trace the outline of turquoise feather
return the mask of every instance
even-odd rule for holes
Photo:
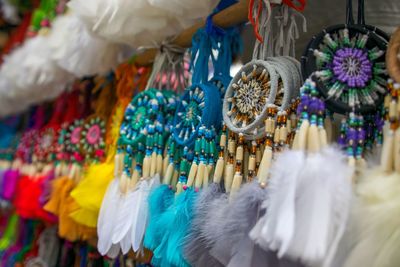
[[[144,245],[147,249],[154,250],[161,242],[163,236],[166,229],[159,224],[159,220],[162,214],[173,204],[174,198],[174,192],[170,189],[168,185],[161,185],[150,193],[148,200],[149,206],[149,223],[147,227],[144,239]]]
[[[152,262],[153,266],[166,266],[187,267],[191,266],[184,257],[184,240],[190,229],[193,216],[195,199],[196,199],[198,194],[192,189],[188,189],[176,197],[173,205],[164,213],[161,216],[158,223],[160,225],[165,225],[167,229],[160,245],[154,250],[154,254]]]

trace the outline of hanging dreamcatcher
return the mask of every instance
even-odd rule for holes
[[[121,248],[124,255],[132,248],[135,252],[142,251],[143,238],[148,220],[147,197],[151,189],[159,185],[163,167],[165,143],[171,131],[170,127],[176,107],[175,93],[171,89],[179,90],[185,83],[185,76],[183,72],[183,50],[164,45],[161,52],[156,58],[153,69],[145,90],[134,97],[126,109],[123,121],[120,128],[120,136],[118,142],[117,154],[115,158],[116,179],[109,186],[100,211],[100,218],[107,217],[104,221],[99,219],[98,229],[99,237],[98,246],[100,253],[115,257]],[[119,205],[119,211],[115,210],[115,205]]]
[[[81,138],[80,143],[82,151],[85,156],[87,161],[91,160],[99,162],[104,159],[106,152],[105,136],[106,134],[106,124],[111,113],[113,107],[112,103],[116,100],[114,86],[114,74],[110,74],[103,78],[98,78],[97,85],[93,90],[93,94],[100,92],[96,100],[93,100],[94,104],[94,113],[86,118],[81,133]]]
[[[370,137],[374,143],[375,134],[367,134],[366,123],[368,117],[379,113],[386,90],[386,71],[384,67],[384,55],[386,42],[383,36],[369,30],[371,26],[355,25],[349,19],[346,24],[329,27],[312,39],[302,59],[302,72],[307,79],[301,89],[301,96],[297,112],[299,123],[293,143],[293,150],[284,152],[277,159],[271,171],[269,200],[264,202],[263,207],[267,215],[262,217],[251,232],[251,239],[264,248],[278,251],[278,257],[286,257],[311,266],[332,266],[333,259],[346,228],[350,211],[352,195],[351,181],[354,176],[354,166],[364,166],[363,152]],[[333,140],[328,140],[326,128],[328,116],[327,111],[344,115],[339,140],[347,154],[334,147],[327,145]],[[372,127],[378,128],[379,120],[376,120]],[[348,2],[347,10],[351,9]]]
[[[223,30],[215,27],[209,16],[206,28],[198,30],[192,40],[191,60],[192,76],[192,85],[186,89],[178,104],[173,123],[173,134],[168,144],[168,152],[169,162],[164,176],[163,185],[155,190],[150,196],[150,210],[152,218],[145,237],[145,245],[155,253],[151,263],[157,266],[166,259],[170,264],[179,265],[184,265],[188,264],[183,252],[183,240],[188,231],[195,207],[196,198],[200,189],[208,187],[209,181],[214,171],[215,160],[218,152],[217,147],[217,141],[222,124],[221,107],[221,99],[230,79],[229,71],[233,53],[237,51],[240,45],[236,29]],[[213,63],[214,73],[212,78],[208,81],[209,69],[209,63]],[[169,184],[176,189],[176,196],[166,188]],[[174,246],[176,250],[172,250]]]

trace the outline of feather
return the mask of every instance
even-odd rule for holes
[[[382,171],[381,167],[377,167],[364,173],[359,179],[356,189],[358,197],[352,208],[351,217],[348,229],[342,239],[338,250],[331,266],[339,266],[335,264],[345,267],[355,266],[386,267],[392,267],[399,266],[400,262],[400,258],[397,249],[400,242],[400,232],[398,216],[392,216],[400,211],[400,175],[397,173],[387,173]]]
[[[158,221],[161,214],[165,212],[167,208],[171,206],[174,200],[174,193],[168,185],[162,185],[153,190],[150,194],[148,199],[149,211],[149,223],[147,227],[144,239],[144,246],[151,250],[155,250],[156,246],[160,244],[162,237],[165,233],[161,233],[164,228],[159,225]]]
[[[135,252],[139,251],[142,247],[143,239],[147,225],[148,221],[148,215],[149,211],[148,202],[148,197],[151,190],[160,185],[160,177],[158,173],[154,177],[148,180],[144,180],[140,181],[135,192],[135,204],[134,208],[132,212],[133,216],[132,233],[132,247]]]
[[[119,204],[118,179],[114,179],[108,187],[106,192],[100,209],[97,228],[98,238],[98,243],[97,248],[101,255],[106,255],[112,246],[112,242],[113,228],[116,221],[117,212],[117,208]],[[115,249],[115,246],[112,247]]]
[[[193,189],[189,188],[177,196],[173,204],[160,218],[160,224],[165,224],[167,228],[166,232],[159,246],[154,251],[154,257],[156,261],[159,260],[164,261],[169,264],[175,266],[184,267],[189,265],[183,255],[183,246],[184,238],[187,234],[191,224],[191,220],[193,216],[193,206],[197,193]]]
[[[194,208],[194,212],[193,219],[191,227],[189,234],[185,237],[184,242],[184,246],[185,256],[189,263],[193,266],[207,266],[211,267],[216,266],[222,266],[218,261],[209,254],[209,248],[206,240],[203,235],[202,231],[207,231],[207,229],[204,229],[207,223],[206,218],[207,213],[209,210],[211,202],[220,196],[223,192],[220,184],[215,183],[211,183],[208,187],[199,192],[199,196],[196,201]]]
[[[118,244],[112,244],[112,245],[108,251],[106,255],[107,255],[107,257],[114,259],[117,257],[121,249],[120,245]]]
[[[133,224],[128,230],[127,234],[123,237],[121,241],[118,242],[119,246],[120,244],[122,254],[124,255],[127,254],[132,246],[132,238],[131,240],[132,235],[129,233],[132,233],[133,229]]]
[[[299,184],[296,191],[295,224],[295,232],[287,251],[279,251],[288,257],[296,260],[298,259],[306,265],[315,266],[329,266],[332,257],[336,252],[337,246],[343,234],[347,224],[352,196],[352,191],[351,182],[353,171],[347,164],[344,155],[335,148],[329,147],[316,154],[312,153],[308,155],[304,166],[298,178]]]
[[[225,266],[251,266],[251,261],[253,257],[254,247],[253,242],[249,239],[248,235],[250,231],[254,226],[258,217],[260,205],[266,197],[266,191],[260,187],[258,181],[254,181],[254,182],[246,184],[242,187],[240,189],[232,202],[229,206],[229,210],[227,214],[225,214],[225,219],[223,223],[222,234],[211,249],[210,254],[221,262]]]
[[[116,207],[117,211],[116,219],[114,229],[113,227],[112,243],[116,244],[122,241],[126,235],[131,235],[131,232],[128,231],[132,229],[132,226],[135,214],[136,213],[131,211],[138,206],[136,202],[136,191],[128,191],[127,193],[123,194],[120,192],[117,193],[120,194],[120,198],[119,205]]]
[[[213,248],[214,244],[220,239],[223,232],[224,223],[226,214],[229,212],[229,200],[228,194],[223,193],[213,200],[210,201],[208,210],[205,216],[205,225],[201,229],[201,236],[205,245],[204,245],[208,250],[208,254],[210,254],[211,261],[214,262],[215,266],[220,266],[222,265],[219,259],[215,259],[210,253],[211,248]]]
[[[281,153],[271,168],[271,177],[268,186],[268,194],[269,198],[263,203],[263,208],[269,211],[258,222],[255,227],[262,231],[257,234],[252,235],[254,241],[266,250],[278,251],[281,257],[289,245],[293,237],[295,228],[295,196],[299,171],[303,168],[304,158],[304,153],[297,151],[292,151],[288,150]]]

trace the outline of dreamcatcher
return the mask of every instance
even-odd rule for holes
[[[152,72],[148,82],[146,90],[135,96],[125,110],[124,120],[121,125],[116,158],[116,174],[119,179],[114,180],[110,185],[103,201],[98,225],[99,231],[99,240],[98,247],[100,252],[115,257],[120,248],[125,255],[132,247],[135,252],[141,251],[144,233],[147,223],[147,197],[151,189],[160,183],[160,176],[163,170],[164,145],[169,135],[171,125],[176,106],[175,94],[171,89],[180,89],[185,83],[185,79],[182,66],[184,53],[179,49],[164,44],[161,52],[156,58]],[[115,205],[119,205],[118,213],[111,213],[115,211]],[[151,87],[156,85],[158,89]],[[115,220],[109,220],[115,216]]]
[[[277,159],[271,171],[269,200],[264,202],[263,207],[266,213],[258,222],[251,233],[252,240],[264,248],[278,251],[278,256],[290,258],[311,266],[331,266],[348,221],[352,195],[351,180],[354,175],[354,165],[364,166],[363,153],[369,138],[372,143],[377,134],[367,134],[365,121],[379,110],[385,91],[384,51],[386,46],[384,37],[368,30],[371,26],[355,25],[349,19],[347,24],[329,27],[312,39],[302,59],[302,70],[306,77],[311,74],[302,87],[300,101],[298,108],[299,123],[293,145],[293,150],[285,152]],[[333,113],[339,113],[346,116],[341,125],[341,139],[347,155],[348,165],[345,156],[340,150],[330,146],[325,127],[328,110]],[[375,120],[375,127],[379,133],[379,120]],[[348,2],[347,10],[351,9]],[[358,21],[363,21],[361,16]]]

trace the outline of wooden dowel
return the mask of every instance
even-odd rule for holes
[[[213,16],[213,20],[214,24],[220,27],[225,28],[231,27],[242,23],[246,22],[248,18],[248,4],[249,0],[240,0],[239,2],[223,10],[217,14]],[[181,47],[190,47],[191,45],[192,37],[198,29],[205,26],[205,18],[204,20],[194,25],[187,29],[182,32],[174,39],[173,44],[177,45]],[[152,63],[157,53],[158,49],[149,49],[137,55],[135,59],[135,63],[140,66],[146,66]]]

